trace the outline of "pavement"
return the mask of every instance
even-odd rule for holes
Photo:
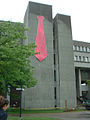
[[[31,114],[23,114],[22,117],[25,116],[35,116],[44,117],[57,118],[63,120],[90,120],[90,111],[84,111],[80,112],[70,112],[56,113],[45,113]]]

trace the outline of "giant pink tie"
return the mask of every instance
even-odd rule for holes
[[[39,61],[41,61],[46,58],[44,57],[47,57],[47,53],[45,40],[44,29],[43,24],[44,16],[37,16],[38,20],[37,34],[36,38],[36,42],[34,43],[38,46],[36,47],[35,48],[35,52],[39,52],[39,54],[35,54],[35,57],[39,59]]]

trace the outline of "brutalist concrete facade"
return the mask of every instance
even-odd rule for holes
[[[37,33],[37,27],[38,23],[37,16],[44,16],[44,20],[43,23],[44,25],[45,39],[47,50],[47,52],[48,56],[43,60],[40,62],[34,55],[31,59],[32,65],[36,67],[35,68],[34,77],[38,80],[38,84],[35,87],[26,89],[23,93],[22,96],[22,102],[23,108],[27,109],[38,108],[36,109],[42,108],[65,107],[65,101],[67,101],[68,108],[71,108],[76,107],[76,87],[74,71],[73,51],[72,46],[72,32],[71,28],[70,17],[68,16],[58,14],[53,21],[52,16],[52,6],[48,5],[41,4],[37,3],[29,2],[25,15],[25,18],[24,23],[27,28],[29,28],[29,31],[25,33],[27,37],[27,39],[25,43],[26,44],[33,42],[35,42]]]
[[[63,106],[61,107],[65,106],[65,101],[67,101],[68,107],[71,108],[76,106],[76,87],[74,69],[73,51],[72,45],[73,46],[72,36],[71,23],[70,16],[60,15],[62,14],[57,14],[54,20],[54,47],[55,45],[54,49],[55,53],[54,55],[55,59],[55,63],[54,61],[56,68],[56,81],[57,97],[57,106]]]
[[[53,57],[53,30],[52,13],[52,7],[47,5],[32,3],[34,2],[30,2],[27,9],[25,16],[25,21],[24,23],[27,28],[29,28],[29,30],[30,31],[26,32],[27,39],[26,44],[33,42],[35,42],[36,38],[37,32],[38,21],[37,16],[44,16],[44,20],[43,22],[45,35],[45,39],[47,51],[47,57],[43,60],[40,62],[34,55],[31,59],[32,65],[35,67],[34,76],[38,81],[37,85],[35,87],[28,89],[26,89],[23,93],[23,106],[25,109],[36,108],[43,108],[54,107],[55,102],[54,97],[54,67],[53,62],[54,64]]]

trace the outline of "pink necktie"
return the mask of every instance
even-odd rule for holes
[[[36,43],[37,47],[35,47],[35,52],[41,52],[39,54],[35,54],[35,57],[39,59],[39,61],[41,61],[46,58],[44,57],[47,57],[47,53],[45,40],[44,29],[43,24],[44,16],[37,16],[38,20],[38,24],[37,33],[35,45]]]

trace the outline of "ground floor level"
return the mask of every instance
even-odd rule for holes
[[[76,97],[76,101],[77,101],[76,106],[82,104],[82,97],[83,99],[90,99],[90,86],[86,85],[86,80],[90,80],[90,69],[87,68],[78,68],[78,67],[75,68],[75,82],[76,84],[75,84],[75,88],[76,88],[76,96],[75,97]],[[45,90],[48,90],[48,92],[51,92],[53,94],[53,96],[52,95],[49,96],[49,93],[48,96],[46,95],[47,98],[44,99],[47,99],[47,102],[48,100],[52,101],[52,105],[51,106],[49,104],[46,106],[43,107],[43,108],[48,108],[49,107],[49,108],[53,108],[53,107],[60,107],[60,108],[65,108],[67,104],[67,107],[68,107],[68,104],[66,100],[64,101],[65,102],[65,106],[59,106],[59,105],[57,105],[58,103],[56,103],[60,99],[58,94],[59,92],[57,92],[57,89],[59,89],[59,86],[58,85],[52,85],[50,90],[52,89],[53,91],[49,91],[49,88]],[[31,104],[32,108],[35,108],[34,104],[38,106],[37,104],[38,104],[39,101],[39,107],[36,107],[36,108],[40,108],[40,104],[43,105],[44,103],[43,103],[44,101],[41,100],[42,99],[43,95],[41,96],[41,98],[38,98],[38,95],[36,95],[39,100],[36,101],[37,103],[34,103],[35,102],[35,100],[34,100],[33,95],[35,93],[35,90],[38,90],[38,89],[40,90],[40,88],[37,88],[34,90],[34,88],[27,89],[26,93],[25,93],[25,96],[22,96],[22,100],[25,102],[25,104],[27,104],[27,108],[28,108],[28,104]],[[20,102],[22,102],[20,101],[20,95],[21,95],[22,91],[17,89],[15,90],[15,89],[13,89],[11,91],[12,94],[9,99],[10,99],[10,105],[11,107],[19,107],[20,106]],[[32,96],[30,96],[32,91]],[[68,96],[70,96],[68,91]],[[50,96],[52,97],[50,98]],[[27,99],[29,100],[27,101]],[[45,103],[46,105],[47,103]],[[31,90],[31,89],[33,89]],[[30,91],[28,92],[28,91]],[[17,96],[15,97],[15,96]],[[59,99],[57,100],[57,99]],[[41,107],[42,108],[42,106]],[[33,92],[34,91],[34,92]],[[24,95],[24,94],[23,94]],[[65,95],[64,95],[65,96]],[[25,100],[25,101],[24,100]],[[71,101],[72,102],[72,101]],[[33,104],[32,103],[33,103]],[[73,104],[73,103],[72,103]],[[33,107],[34,106],[34,107]]]

